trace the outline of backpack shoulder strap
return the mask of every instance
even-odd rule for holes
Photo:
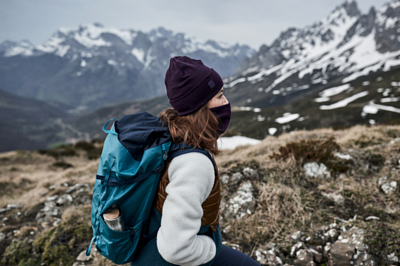
[[[197,147],[192,146],[185,143],[180,144],[176,143],[173,143],[170,148],[167,161],[169,161],[178,156],[184,154],[192,152],[196,152],[201,153],[207,156],[211,161],[214,167],[214,169],[216,168],[215,163],[211,155],[207,150],[203,148]]]

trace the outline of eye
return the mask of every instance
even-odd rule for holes
[[[223,93],[219,95],[218,98],[219,99],[221,99],[223,97]]]

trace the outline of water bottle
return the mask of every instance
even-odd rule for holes
[[[116,204],[113,204],[103,215],[103,219],[105,223],[109,226],[109,228],[115,231],[126,231],[124,222],[122,218],[122,214],[120,210]]]

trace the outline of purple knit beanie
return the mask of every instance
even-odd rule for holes
[[[177,56],[170,59],[170,64],[165,77],[165,83],[170,104],[177,112],[180,117],[191,113],[199,109],[217,94],[223,86],[223,81],[219,74],[211,68],[204,65],[201,60],[192,59],[186,56]]]

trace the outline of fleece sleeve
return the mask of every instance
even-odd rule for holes
[[[208,262],[213,259],[216,253],[216,245],[210,237],[203,235],[197,235],[201,225],[201,219],[203,215],[202,204],[207,198],[211,192],[215,178],[213,165],[209,158],[203,154],[195,152],[184,154],[173,159],[168,169],[168,173],[170,182],[166,188],[167,196],[163,206],[161,224],[160,228],[157,235],[157,248],[162,257],[167,261],[173,264],[186,266],[191,265],[200,265]]]

